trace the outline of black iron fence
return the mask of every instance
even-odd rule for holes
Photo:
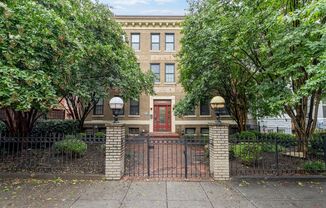
[[[75,174],[104,174],[105,150],[105,138],[89,137],[77,135],[77,136],[52,135],[33,137],[19,137],[0,135],[0,172],[18,172],[41,173],[52,173]]]
[[[210,174],[209,171],[209,163],[208,152],[209,150],[208,137],[200,137],[186,136],[182,138],[151,138],[147,136],[141,136],[139,137],[130,137],[126,139],[125,168],[125,176],[132,177],[170,178],[208,178]]]
[[[322,136],[313,138],[306,141],[298,139],[294,137],[286,137],[282,138],[270,136],[266,136],[263,135],[249,138],[230,137],[230,165],[231,175],[236,176],[255,176],[259,175],[264,176],[299,175],[313,174],[314,175],[319,174],[326,175],[326,137]]]

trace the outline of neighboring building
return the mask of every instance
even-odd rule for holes
[[[138,134],[144,132],[162,132],[194,134],[208,134],[208,124],[213,121],[215,117],[209,106],[209,101],[202,103],[196,108],[194,112],[189,112],[189,115],[181,118],[175,116],[173,112],[173,108],[178,101],[183,98],[185,94],[182,87],[179,83],[179,79],[177,54],[180,50],[181,30],[181,24],[183,20],[184,16],[116,16],[116,20],[121,24],[127,35],[126,38],[135,52],[140,65],[141,69],[145,71],[151,70],[156,75],[154,90],[156,94],[152,96],[145,95],[141,95],[138,101],[129,100],[125,102],[125,107],[119,118],[121,122],[126,124],[128,134]],[[112,114],[108,104],[108,100],[102,100],[96,106],[92,114],[86,119],[85,126],[96,130],[104,130],[106,123],[113,122]],[[232,122],[229,116],[225,116],[225,121]]]
[[[261,132],[278,132],[289,133],[289,134],[293,132],[293,127],[291,119],[287,114],[282,115],[284,116],[278,117],[269,117],[263,118],[259,120],[258,121],[259,128]],[[316,129],[318,130],[322,130],[326,129],[326,98],[324,98],[320,103],[318,110],[317,121]]]

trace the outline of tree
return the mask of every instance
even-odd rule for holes
[[[9,128],[11,120],[27,126],[23,128],[13,125],[12,131],[21,132],[28,134],[31,130],[34,123],[40,115],[40,112],[44,112],[52,108],[61,99],[65,99],[68,106],[68,110],[75,120],[79,120],[81,128],[86,117],[99,99],[108,96],[110,89],[119,89],[126,98],[137,97],[141,92],[152,93],[152,75],[141,72],[133,52],[123,40],[124,33],[119,25],[115,21],[109,8],[99,3],[94,3],[90,0],[38,0],[32,1],[26,0],[20,1],[16,0],[0,4],[5,18],[1,19],[0,25],[2,29],[0,33],[1,53],[1,65],[4,76],[9,76],[6,69],[13,68],[18,72],[27,74],[22,75],[34,80],[25,85],[19,85],[20,89],[16,94],[21,98],[20,102],[25,103],[24,108],[14,105],[14,97],[10,88],[10,81],[22,82],[20,80],[7,78],[0,92],[1,101],[0,107],[19,114],[31,114],[33,118],[26,116],[15,116],[11,118],[9,113],[6,123]],[[34,89],[41,86],[43,91]],[[31,93],[21,94],[27,91]],[[2,100],[1,94],[5,95]]]
[[[188,91],[196,92],[208,92],[212,89],[206,83],[215,82],[216,76],[204,77],[208,74],[218,73],[206,69],[207,66],[215,65],[220,71],[224,71],[225,65],[236,65],[244,71],[243,73],[250,77],[255,82],[255,86],[249,85],[244,87],[250,92],[254,93],[254,102],[250,102],[251,113],[257,116],[277,115],[284,112],[291,117],[297,136],[306,142],[315,129],[320,98],[325,94],[325,56],[326,47],[325,34],[325,0],[307,1],[294,0],[282,1],[271,1],[263,0],[253,1],[245,0],[229,1],[207,0],[194,3],[188,19],[197,18],[198,24],[196,34],[192,36],[192,40],[196,43],[198,36],[207,37],[199,42],[198,48],[207,48],[206,53],[204,49],[198,53],[184,46],[184,51],[189,50],[188,54],[180,56],[185,67],[189,63],[198,61],[198,65],[193,65],[193,69],[198,72],[191,78],[186,78],[182,83],[192,83],[200,78],[207,79],[197,88],[189,87]],[[185,25],[185,39],[193,28],[186,20]],[[306,144],[302,151],[306,152]],[[186,43],[191,44],[191,40]]]
[[[67,110],[72,117],[80,122],[80,129],[82,129],[85,120],[88,115],[93,109],[95,105],[99,100],[109,96],[110,92],[114,89],[118,89],[124,98],[137,98],[143,92],[148,93],[152,93],[153,85],[151,74],[144,74],[139,67],[135,56],[132,50],[123,38],[125,34],[119,24],[115,21],[112,13],[107,6],[98,3],[94,3],[89,0],[67,1],[65,5],[60,1],[46,1],[42,0],[41,2],[50,9],[54,9],[66,22],[72,31],[78,31],[70,35],[79,40],[82,47],[78,63],[62,81],[63,84],[60,89],[61,93],[67,104]]]
[[[211,97],[217,94],[221,95],[226,101],[226,107],[231,116],[236,122],[240,131],[246,130],[246,126],[248,114],[251,105],[255,100],[254,92],[255,88],[253,79],[255,74],[249,70],[245,59],[239,60],[235,58],[231,47],[236,38],[237,28],[242,25],[241,19],[234,18],[232,15],[225,12],[217,12],[215,6],[211,4],[192,2],[191,12],[186,18],[183,29],[182,48],[180,53],[181,63],[181,82],[187,94],[185,98],[177,104],[175,111],[179,115],[186,113],[192,106],[197,104],[206,97]]]
[[[68,67],[67,59],[69,52],[65,49],[68,47],[74,47],[74,41],[67,38],[68,29],[62,19],[53,12],[47,9],[33,1],[9,1],[7,3],[0,3],[0,10],[1,14],[0,23],[0,78],[0,108],[5,108],[7,117],[4,121],[10,132],[25,135],[29,132],[40,115],[39,112],[43,112],[52,107],[57,103],[56,89],[53,87],[56,82],[56,78],[62,74],[62,68],[59,66],[64,63]]]

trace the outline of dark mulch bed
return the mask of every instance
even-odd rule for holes
[[[4,155],[4,154],[0,155],[0,172],[17,172],[40,173],[58,173],[63,174],[67,173],[72,174],[104,174],[104,166],[105,156],[104,149],[102,144],[88,144],[88,146],[86,154],[82,156],[77,156],[70,154],[59,154],[55,152],[53,147],[44,148],[44,149],[37,148],[31,149],[27,149],[20,151]]]

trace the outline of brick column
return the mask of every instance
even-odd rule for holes
[[[105,167],[105,176],[107,180],[120,180],[122,177],[124,173],[124,166],[125,144],[125,128],[124,124],[119,123],[115,124],[116,123],[111,123],[106,126],[106,146]]]
[[[217,124],[213,123],[215,124],[210,124],[209,131],[209,137],[210,145],[209,149],[210,161],[210,171],[212,175],[214,180],[229,180],[230,178],[229,161],[229,128],[228,124]]]

